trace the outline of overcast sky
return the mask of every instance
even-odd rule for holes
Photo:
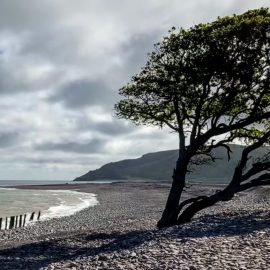
[[[164,130],[135,126],[128,122],[116,119],[113,114],[113,106],[119,98],[118,89],[127,83],[130,79],[146,62],[147,52],[151,52],[154,44],[160,40],[172,26],[181,27],[188,27],[200,22],[212,21],[218,16],[230,15],[234,13],[241,13],[251,9],[269,5],[269,0],[228,0],[224,1],[210,0],[191,0],[187,1],[173,0],[75,0],[48,0],[44,1],[28,0],[1,0],[0,7],[0,127],[0,179],[41,179],[46,180],[71,179],[108,162],[122,159],[139,157],[144,153],[176,148],[178,143],[176,135]]]

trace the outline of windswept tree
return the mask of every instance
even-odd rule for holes
[[[269,154],[252,164],[248,164],[252,151],[269,143],[270,133],[269,121],[270,117],[270,16],[268,9],[261,9],[249,11],[241,15],[234,15],[230,17],[219,18],[211,23],[197,25],[187,30],[171,28],[168,36],[154,46],[154,51],[149,55],[149,59],[139,74],[135,75],[127,85],[120,89],[120,93],[124,98],[115,106],[117,117],[129,119],[135,123],[162,127],[167,126],[179,134],[179,156],[172,176],[173,181],[164,211],[157,226],[162,227],[188,222],[197,212],[218,202],[231,199],[236,193],[254,186],[270,184],[269,172],[270,166]],[[181,202],[181,197],[185,184],[189,165],[195,160],[205,157],[215,160],[212,149],[220,147],[225,147],[229,159],[231,154],[230,143],[244,140],[248,145],[243,151],[241,160],[235,170],[233,178],[226,188],[210,196],[200,196]]]

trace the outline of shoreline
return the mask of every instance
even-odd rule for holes
[[[158,181],[154,180],[150,181],[146,180],[136,181],[132,180],[118,181],[114,181],[114,180],[111,182],[109,181],[105,183],[102,180],[101,182],[97,181],[74,181],[58,184],[60,183],[54,184],[43,184],[39,185],[39,184],[24,185],[4,186],[0,186],[0,187],[5,188],[9,188],[27,189],[28,186],[31,189],[38,189],[40,186],[40,189],[47,189],[50,187],[52,187],[56,189],[56,187],[62,187],[66,190],[66,187],[71,187],[73,190],[77,185],[79,188],[83,188],[85,186],[89,187],[93,186],[112,185],[130,185],[149,184],[166,186],[171,187],[171,182],[169,181]],[[224,186],[228,185],[225,183],[214,183],[208,182],[210,183],[196,182],[190,182],[192,183],[188,183],[188,186],[217,187]]]
[[[60,185],[49,185],[44,188],[37,188],[25,186],[23,188],[15,186],[11,188],[9,187],[0,187],[0,196],[4,198],[0,210],[0,218],[2,218],[2,229],[4,230],[5,227],[9,228],[11,219],[11,217],[16,217],[16,220],[22,216],[24,221],[23,222],[26,226],[30,225],[34,222],[48,220],[56,217],[69,216],[88,207],[93,206],[99,202],[96,199],[96,195],[92,193],[80,191],[73,189],[65,189]],[[19,228],[19,223],[14,224],[14,229]],[[31,215],[32,222],[29,220]]]
[[[118,183],[116,184],[87,184],[61,185],[62,188],[74,190],[78,189],[83,192],[95,193],[100,204],[96,206],[87,208],[71,216],[39,222],[31,226],[11,231],[0,232],[0,259],[3,265],[2,269],[86,269],[192,269],[210,269],[209,265],[216,266],[212,269],[239,269],[250,266],[254,269],[266,269],[270,263],[268,254],[270,250],[270,241],[269,188],[262,188],[241,194],[232,201],[223,203],[202,212],[191,223],[166,229],[158,230],[155,225],[161,215],[170,185],[162,185],[155,183]],[[185,198],[201,193],[207,194],[214,191],[215,187],[193,186],[185,192]],[[33,186],[32,189],[37,189],[41,186]],[[47,185],[43,189],[52,187]],[[56,184],[55,188],[60,188]]]

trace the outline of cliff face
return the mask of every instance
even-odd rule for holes
[[[109,180],[147,180],[170,181],[172,174],[178,155],[178,150],[167,150],[169,151],[164,151],[146,154],[139,158],[120,161],[106,164],[98,169],[91,171],[75,179],[75,181]],[[226,183],[232,177],[233,171],[241,156],[241,153],[244,147],[240,145],[231,145],[232,152],[230,161],[228,161],[226,152],[224,148],[215,149],[214,154],[218,159],[214,162],[210,162],[204,165],[192,166],[191,168],[192,172],[188,174],[188,179],[199,182],[218,183]],[[270,151],[270,147],[263,147],[254,152],[252,158],[256,158]]]

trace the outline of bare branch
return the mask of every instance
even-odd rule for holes
[[[242,174],[241,181],[242,182],[243,182],[247,180],[253,176],[257,174],[262,172],[263,171],[270,169],[270,162],[257,162],[259,163],[255,163],[251,166],[253,167],[247,171],[243,176]]]
[[[200,196],[192,198],[186,200],[179,204],[179,205],[178,209],[177,210],[179,214],[181,210],[187,205],[191,203],[197,202],[207,198],[207,196]]]
[[[249,182],[242,184],[241,185],[237,187],[236,191],[237,193],[248,189],[253,187],[260,186],[270,185],[270,173],[265,173],[267,174],[264,174],[255,179],[254,179]]]

